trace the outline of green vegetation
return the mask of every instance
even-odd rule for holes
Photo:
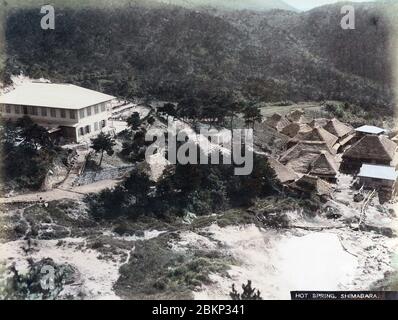
[[[256,288],[252,288],[252,283],[249,279],[247,284],[242,284],[242,288],[243,292],[242,293],[238,293],[236,289],[234,283],[232,286],[232,290],[230,293],[230,297],[234,300],[262,300],[260,291],[255,289]]]
[[[128,299],[189,299],[193,297],[191,291],[202,284],[210,283],[209,273],[223,273],[228,269],[228,265],[232,262],[231,258],[222,256],[219,252],[215,251],[204,252],[196,250],[192,252],[180,252],[170,249],[170,241],[174,240],[178,240],[176,234],[167,234],[154,239],[137,243],[134,251],[131,255],[129,262],[121,267],[120,271],[121,275],[115,286],[116,293]]]
[[[138,130],[141,124],[140,116],[138,112],[134,112],[127,120],[127,125],[134,131]]]
[[[63,289],[64,284],[72,278],[75,272],[75,270],[70,265],[56,265],[52,259],[48,258],[35,262],[28,258],[29,267],[27,273],[20,273],[13,264],[8,271],[12,275],[8,277],[0,284],[0,299],[5,300],[55,300]],[[50,269],[53,273],[51,279],[48,273]]]
[[[157,183],[152,183],[145,174],[136,170],[119,186],[112,190],[106,190],[87,198],[91,214],[97,218],[113,219],[120,216],[126,216],[135,219],[142,215],[164,217],[171,215],[184,216],[188,211],[200,215],[205,215],[232,207],[248,206],[252,205],[257,197],[262,197],[275,193],[272,186],[273,170],[269,167],[265,158],[255,155],[253,172],[247,176],[235,176],[233,165],[184,165],[178,164],[174,167],[170,167],[166,170],[162,179]]]
[[[102,162],[104,153],[105,151],[111,157],[114,153],[113,147],[117,144],[110,134],[106,134],[102,132],[101,131],[96,138],[91,139],[92,144],[91,147],[96,153],[100,153],[101,155],[98,166],[101,167]]]
[[[393,116],[390,111],[389,113],[387,108],[380,107],[364,108],[356,104],[352,104],[347,102],[327,101],[324,105],[325,110],[343,122],[352,124],[357,127],[365,124],[378,126],[385,127],[385,122],[390,122],[391,128],[395,126]]]
[[[368,25],[371,17],[381,14],[375,9],[368,12],[358,7],[358,26],[355,41],[351,40],[351,35],[340,28],[340,15],[338,10],[321,12],[329,18],[321,21],[321,26],[311,22],[319,16],[318,12],[303,14],[277,12],[257,14],[250,12],[243,12],[238,15],[230,14],[216,15],[203,11],[193,11],[185,8],[169,6],[146,6],[139,3],[123,8],[116,6],[104,9],[90,5],[64,6],[56,10],[56,30],[44,33],[39,26],[41,15],[38,9],[14,10],[8,14],[5,31],[7,54],[3,75],[9,79],[9,75],[23,73],[34,78],[45,77],[57,82],[67,82],[124,97],[151,97],[184,103],[190,101],[185,114],[193,114],[197,105],[192,97],[201,102],[211,101],[214,92],[230,92],[250,102],[263,101],[342,100],[357,103],[361,106],[391,105],[392,100],[388,42],[389,31],[384,23],[376,30]]]
[[[1,156],[1,171],[3,176],[4,188],[7,189],[12,186],[18,189],[39,189],[42,185],[46,175],[52,164],[55,157],[66,157],[65,152],[53,145],[49,135],[45,129],[36,124],[35,125],[29,117],[20,118],[15,124],[8,121],[3,122],[0,127],[0,141],[2,149]]]

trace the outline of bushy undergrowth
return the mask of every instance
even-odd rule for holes
[[[159,299],[185,299],[192,298],[191,291],[202,284],[210,283],[209,273],[222,273],[227,270],[230,258],[222,256],[218,251],[209,251],[181,252],[171,249],[169,242],[174,237],[170,234],[158,238],[137,243],[135,250],[132,254],[128,263],[121,267],[120,271],[121,275],[115,286],[116,292],[124,297],[132,299],[148,298]]]
[[[199,215],[204,215],[234,207],[249,206],[253,204],[256,198],[272,194],[275,192],[272,187],[274,174],[264,157],[255,156],[254,167],[252,174],[245,176],[234,176],[234,166],[226,165],[182,165],[178,164],[174,167],[169,167],[165,172],[163,178],[157,183],[153,183],[143,172],[135,171],[119,186],[112,190],[106,190],[87,199],[91,215],[99,219],[111,219],[123,216],[134,218],[144,215],[149,216],[164,217],[172,215],[182,216],[189,212]]]

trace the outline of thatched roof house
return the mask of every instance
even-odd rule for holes
[[[285,164],[290,161],[299,157],[300,155],[308,153],[320,154],[324,151],[328,152],[332,154],[333,154],[333,150],[324,142],[314,141],[299,141],[298,143],[286,151],[282,154],[279,160],[281,163]]]
[[[278,113],[276,113],[271,116],[272,117],[268,117],[265,121],[266,124],[275,129],[279,131],[282,131],[283,128],[290,124],[290,121],[284,116]]]
[[[321,196],[325,196],[327,197],[331,195],[333,191],[333,187],[328,183],[317,177],[309,175],[303,175],[301,178],[292,184],[291,185],[292,188],[300,192],[301,193],[307,194],[311,194],[315,193],[317,195]]]
[[[338,165],[326,143],[318,142],[301,142],[285,152],[280,159],[281,163],[285,164],[286,167],[299,173],[306,174],[310,173],[330,181],[335,182],[338,171]]]
[[[294,171],[282,164],[277,160],[271,157],[267,160],[272,169],[275,171],[276,177],[282,184],[289,183],[293,182],[299,178],[299,177]]]
[[[297,142],[298,141],[314,141],[323,142],[327,144],[329,148],[333,148],[333,147],[338,140],[338,137],[335,136],[324,129],[322,128],[317,128],[319,127],[315,128],[310,131],[305,132],[301,132],[295,136],[289,144],[291,144],[290,145]]]
[[[281,133],[264,122],[260,123],[254,123],[254,133],[255,137],[254,142],[255,146],[261,150],[271,153],[274,151],[279,150],[281,151],[286,149],[286,145],[291,138]]]
[[[358,171],[363,163],[383,165],[391,165],[395,162],[397,147],[395,143],[384,136],[370,135],[366,135],[344,153],[343,158],[343,166],[345,170],[351,171]]]
[[[310,128],[307,124],[299,123],[292,123],[283,128],[284,129],[280,132],[282,133],[292,138],[293,138],[299,133],[309,131],[311,130],[311,126]]]
[[[328,152],[322,152],[317,158],[317,159],[313,161],[310,166],[310,174],[324,179],[333,182],[337,181],[336,180],[336,175],[338,174],[339,166],[334,157]]]
[[[301,123],[308,123],[312,120],[308,119],[305,115],[305,112],[301,109],[297,109],[292,111],[287,115],[287,119],[292,122]]]
[[[335,118],[333,119],[328,121],[328,123],[322,128],[324,129],[330,133],[336,136],[340,139],[345,137],[350,134],[354,131],[354,129],[346,125]]]

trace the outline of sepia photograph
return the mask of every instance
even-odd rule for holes
[[[0,300],[126,300],[149,316],[182,318],[220,315],[245,317],[266,300],[398,300],[398,103],[398,1],[272,0],[51,0],[0,0]]]

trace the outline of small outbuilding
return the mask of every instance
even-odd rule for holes
[[[381,135],[385,133],[386,131],[385,129],[378,127],[369,125],[365,125],[355,129],[355,131],[357,134],[362,136],[367,135]]]
[[[398,174],[394,167],[379,165],[363,164],[358,175],[361,185],[368,189],[375,189],[382,192],[386,200],[390,200],[396,192],[396,186]]]

